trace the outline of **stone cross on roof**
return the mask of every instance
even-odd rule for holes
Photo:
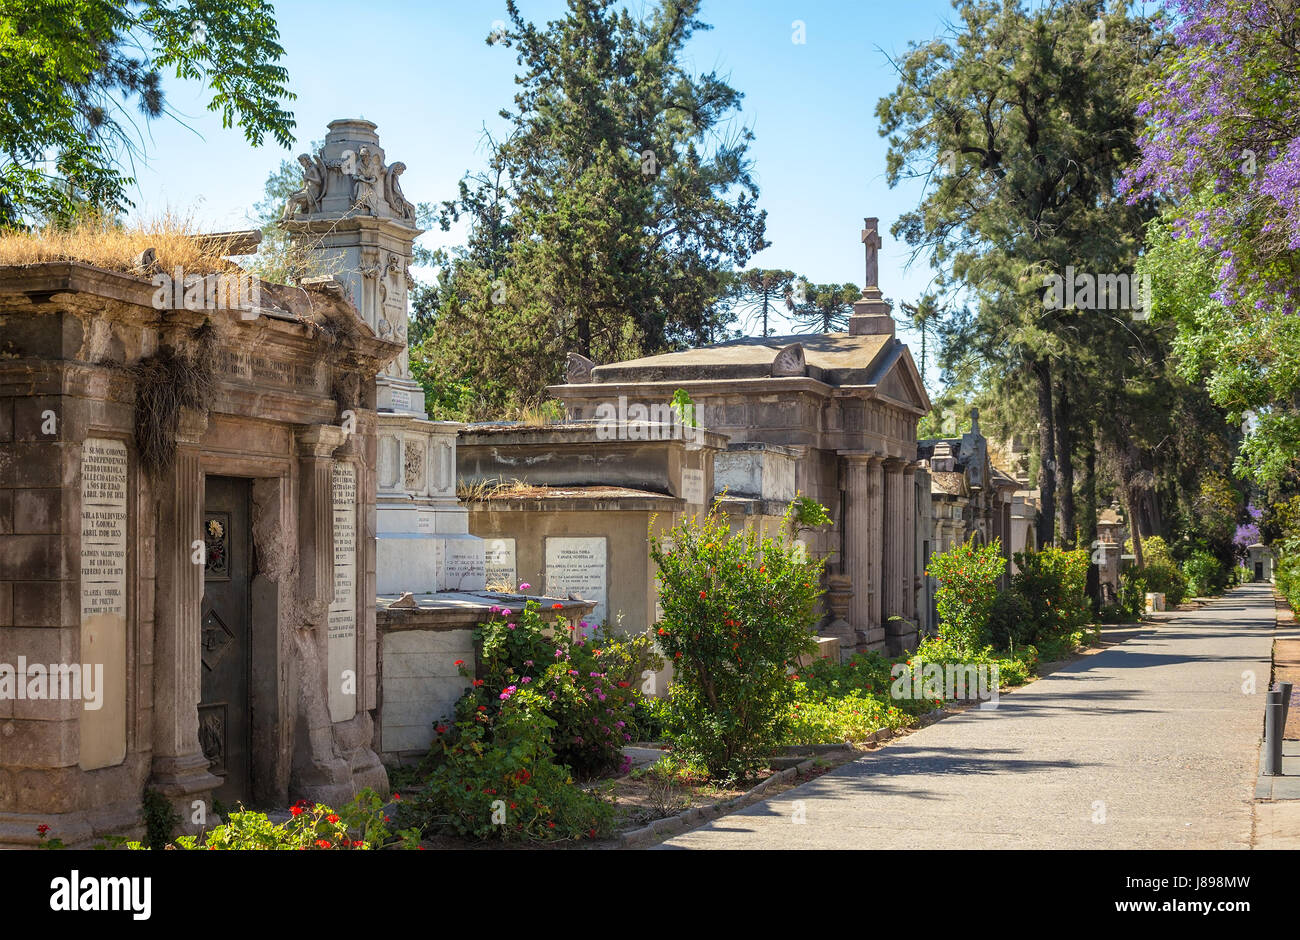
[[[863,287],[864,293],[868,287],[878,287],[879,273],[879,264],[878,253],[883,244],[878,232],[878,218],[870,217],[864,219],[864,228],[861,234],[861,240],[865,246],[866,261]]]

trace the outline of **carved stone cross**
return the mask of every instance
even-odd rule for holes
[[[863,287],[864,291],[869,287],[878,287],[879,275],[878,271],[879,265],[878,252],[883,243],[878,233],[878,217],[864,218],[864,228],[861,234],[861,239],[865,247],[866,260],[865,265],[865,277]]]

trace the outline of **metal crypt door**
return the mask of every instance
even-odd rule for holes
[[[212,773],[225,780],[213,795],[229,810],[250,799],[250,585],[251,573],[250,480],[208,476],[206,482],[203,528],[206,556],[201,621],[201,702],[199,706],[199,739]]]

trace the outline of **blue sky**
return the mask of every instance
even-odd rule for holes
[[[218,116],[206,111],[202,88],[169,77],[165,84],[170,106],[188,126],[165,120],[147,128],[148,165],[137,166],[136,212],[148,217],[166,210],[187,214],[209,231],[249,226],[269,172],[323,136],[330,119],[360,116],[375,122],[388,158],[408,164],[402,188],[415,203],[450,198],[463,172],[482,164],[481,127],[500,127],[499,110],[513,101],[514,53],[484,43],[496,20],[505,20],[505,0],[374,0],[370,3],[288,0],[275,4],[290,84],[299,97],[288,105],[297,120],[298,146],[287,152],[270,142],[254,150],[238,129],[222,129]],[[874,113],[877,100],[896,86],[888,56],[902,54],[909,41],[930,39],[954,16],[949,0],[706,0],[700,16],[715,28],[696,35],[689,47],[689,64],[696,72],[718,71],[745,95],[740,119],[756,134],[751,150],[772,245],[750,263],[794,269],[815,282],[861,282],[864,261],[859,235],[864,216],[879,216],[882,229],[881,288],[893,301],[914,300],[928,285],[932,273],[923,258],[904,271],[910,253],[888,235],[888,227],[921,196],[914,184],[889,190],[884,178],[886,142],[879,135]],[[563,11],[563,0],[518,0],[523,15],[539,23]],[[431,248],[458,239],[437,230],[422,237]],[[794,42],[795,20],[804,23],[804,44]],[[931,392],[936,391],[936,371],[929,369]]]

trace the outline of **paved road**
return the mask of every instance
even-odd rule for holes
[[[1275,611],[1268,585],[1247,585],[1199,611],[1171,613],[1163,623],[1145,625],[1123,643],[1082,659],[1002,699],[996,710],[972,709],[948,718],[803,785],[668,841],[664,847],[709,849],[1084,848],[1247,848],[1251,844],[1253,799]],[[1258,695],[1242,694],[1242,672],[1255,673]],[[801,801],[805,823],[794,822]]]

